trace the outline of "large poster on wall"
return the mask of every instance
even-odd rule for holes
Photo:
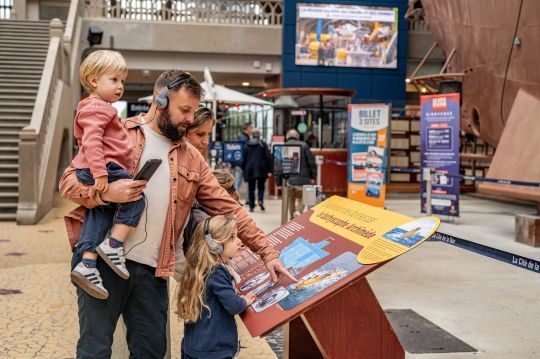
[[[297,4],[295,61],[296,65],[378,68],[397,68],[398,9],[389,7],[373,7],[350,5],[299,3]]]
[[[348,198],[379,207],[384,207],[386,190],[387,175],[386,175],[388,151],[388,131],[390,108],[390,104],[350,104],[349,108],[348,145]]]
[[[280,258],[285,267],[296,277],[297,283],[283,277],[275,284],[271,279],[262,261],[248,249],[244,249],[239,256],[233,259],[233,264],[241,278],[237,286],[240,294],[254,293],[257,299],[241,317],[251,336],[263,335],[296,317],[353,281],[366,275],[377,268],[377,263],[384,262],[415,248],[436,231],[440,223],[439,218],[433,217],[413,218],[353,201],[342,197],[335,196],[319,204],[295,219],[270,233],[267,237],[272,246],[280,251]]]
[[[459,155],[460,95],[454,93],[425,96],[421,96],[421,167],[427,167],[437,170],[432,186],[432,213],[451,216],[459,216],[459,201],[460,183],[459,179],[446,176],[445,174],[459,175],[459,168],[460,164]],[[426,206],[425,181],[421,182],[421,211],[426,212]]]

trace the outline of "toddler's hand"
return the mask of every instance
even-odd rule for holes
[[[247,295],[241,297],[245,300],[246,300],[248,306],[249,306],[256,300],[256,296],[252,293],[248,293]]]
[[[103,176],[95,178],[95,180],[94,189],[100,192],[104,192],[107,190],[108,186],[108,176]]]

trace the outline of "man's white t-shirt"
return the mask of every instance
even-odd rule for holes
[[[146,207],[141,216],[139,224],[135,230],[130,234],[124,245],[127,259],[150,266],[156,267],[158,258],[170,200],[170,183],[171,179],[168,162],[168,153],[172,142],[164,136],[156,132],[146,125],[141,126],[145,136],[145,143],[139,164],[139,169],[143,166],[146,161],[150,159],[161,159],[162,163],[149,181],[144,192],[146,196]],[[185,260],[182,250],[182,241],[183,237],[181,234],[176,246],[176,263],[177,267],[183,267]]]

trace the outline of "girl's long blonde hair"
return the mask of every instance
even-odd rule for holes
[[[205,307],[208,311],[210,316],[210,310],[205,300],[205,289],[206,281],[215,266],[222,262],[219,255],[211,252],[204,238],[204,220],[196,228],[193,234],[193,238],[186,256],[187,265],[178,287],[178,292],[177,311],[180,318],[188,322],[196,322],[201,316]],[[228,240],[234,239],[233,238],[236,227],[236,220],[234,216],[230,215],[219,215],[209,219],[209,233],[216,243],[223,244]]]

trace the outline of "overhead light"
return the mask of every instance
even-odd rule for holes
[[[410,78],[406,78],[405,81],[406,83],[410,83],[411,82]]]
[[[300,106],[298,104],[292,96],[287,95],[283,95],[281,96],[280,96],[276,99],[274,104],[274,108],[296,108]]]
[[[142,73],[143,76],[145,77],[149,77],[151,75],[151,71],[147,70],[143,70]]]
[[[101,44],[103,35],[103,31],[100,27],[96,26],[90,26],[88,30],[87,40],[88,40],[90,46],[92,47],[92,46]]]
[[[246,87],[250,86],[250,83],[248,82],[242,82],[242,86]]]
[[[421,90],[422,93],[427,93],[427,88],[426,87],[422,87]]]

